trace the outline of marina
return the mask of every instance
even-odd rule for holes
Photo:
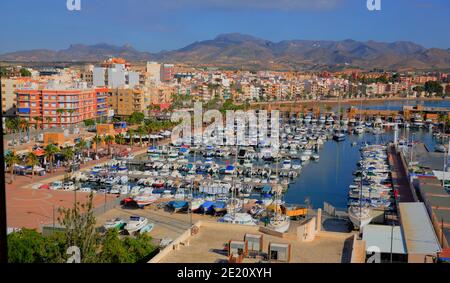
[[[166,145],[149,147],[146,154],[117,158],[101,166],[95,166],[89,171],[75,173],[70,180],[52,182],[48,188],[55,190],[93,192],[120,196],[124,206],[142,208],[157,203],[159,207],[175,213],[187,212],[209,214],[219,217],[217,221],[250,225],[264,223],[276,231],[286,231],[289,227],[286,207],[295,205],[311,209],[321,208],[327,203],[349,217],[355,228],[359,229],[370,222],[370,209],[395,212],[394,195],[387,158],[388,143],[394,140],[394,131],[390,125],[377,128],[382,121],[375,120],[371,123],[323,116],[315,120],[307,116],[301,117],[281,118],[281,148],[276,154],[261,144],[257,146]],[[422,125],[420,128],[400,128],[397,133],[402,141],[412,136],[433,148],[438,140],[431,130]],[[365,224],[353,221],[355,214],[367,215]],[[344,138],[335,139],[337,129]],[[384,165],[378,165],[380,157]]]

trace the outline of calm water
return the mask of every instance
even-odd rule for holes
[[[295,183],[291,185],[285,197],[286,202],[291,203],[303,204],[307,198],[314,208],[323,207],[323,203],[327,202],[339,209],[346,209],[347,205],[348,186],[352,183],[354,177],[352,174],[357,168],[356,164],[360,159],[360,154],[359,149],[362,143],[366,142],[373,143],[385,143],[394,140],[392,131],[379,136],[375,136],[369,133],[359,136],[349,135],[344,142],[338,143],[332,140],[326,142],[320,152],[320,160],[317,162],[311,162],[303,168],[300,176]],[[435,147],[435,142],[430,131],[426,129],[415,131],[415,140],[419,140],[423,142],[431,149]],[[406,103],[400,102],[387,102],[383,104],[368,106],[363,108],[380,109],[400,109]],[[426,102],[422,104],[426,106],[441,107],[450,108],[450,101],[442,102]],[[399,136],[405,135],[405,129],[399,129]],[[357,146],[353,147],[350,145],[354,142],[358,142]],[[411,102],[409,105],[416,105]]]

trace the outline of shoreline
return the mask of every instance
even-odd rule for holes
[[[359,104],[362,102],[365,104],[375,104],[387,102],[402,101],[414,101],[418,102],[423,101],[450,101],[450,97],[416,97],[412,98],[400,97],[392,97],[388,98],[366,98],[344,99],[340,100],[336,99],[322,100],[306,100],[284,101],[258,102],[249,104],[251,107],[255,107],[262,106],[270,104],[278,106],[294,104],[298,104],[302,105],[307,104],[312,104],[316,105],[325,104],[338,104],[338,103],[351,105],[355,104]]]

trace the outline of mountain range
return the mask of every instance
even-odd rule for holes
[[[233,68],[289,70],[311,70],[352,68],[371,69],[376,68],[392,70],[425,69],[450,69],[450,49],[426,48],[413,42],[403,41],[388,43],[372,41],[361,42],[349,39],[338,41],[287,40],[276,42],[238,33],[218,35],[215,39],[195,42],[183,48],[171,51],[164,51],[156,53],[142,52],[135,49],[131,45],[117,46],[106,44],[87,45],[75,44],[66,49],[57,51],[41,49],[13,52],[0,55],[0,61],[33,62],[94,62],[101,61],[111,56],[122,57],[130,61],[145,61],[149,60],[176,63],[182,63],[198,66],[211,66]]]

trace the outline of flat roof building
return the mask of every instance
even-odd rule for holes
[[[414,202],[406,203],[399,203],[399,211],[403,237],[405,241],[408,258],[408,263],[424,263],[433,261],[433,257],[437,257],[437,255],[441,250],[439,242],[424,203],[420,202]]]

